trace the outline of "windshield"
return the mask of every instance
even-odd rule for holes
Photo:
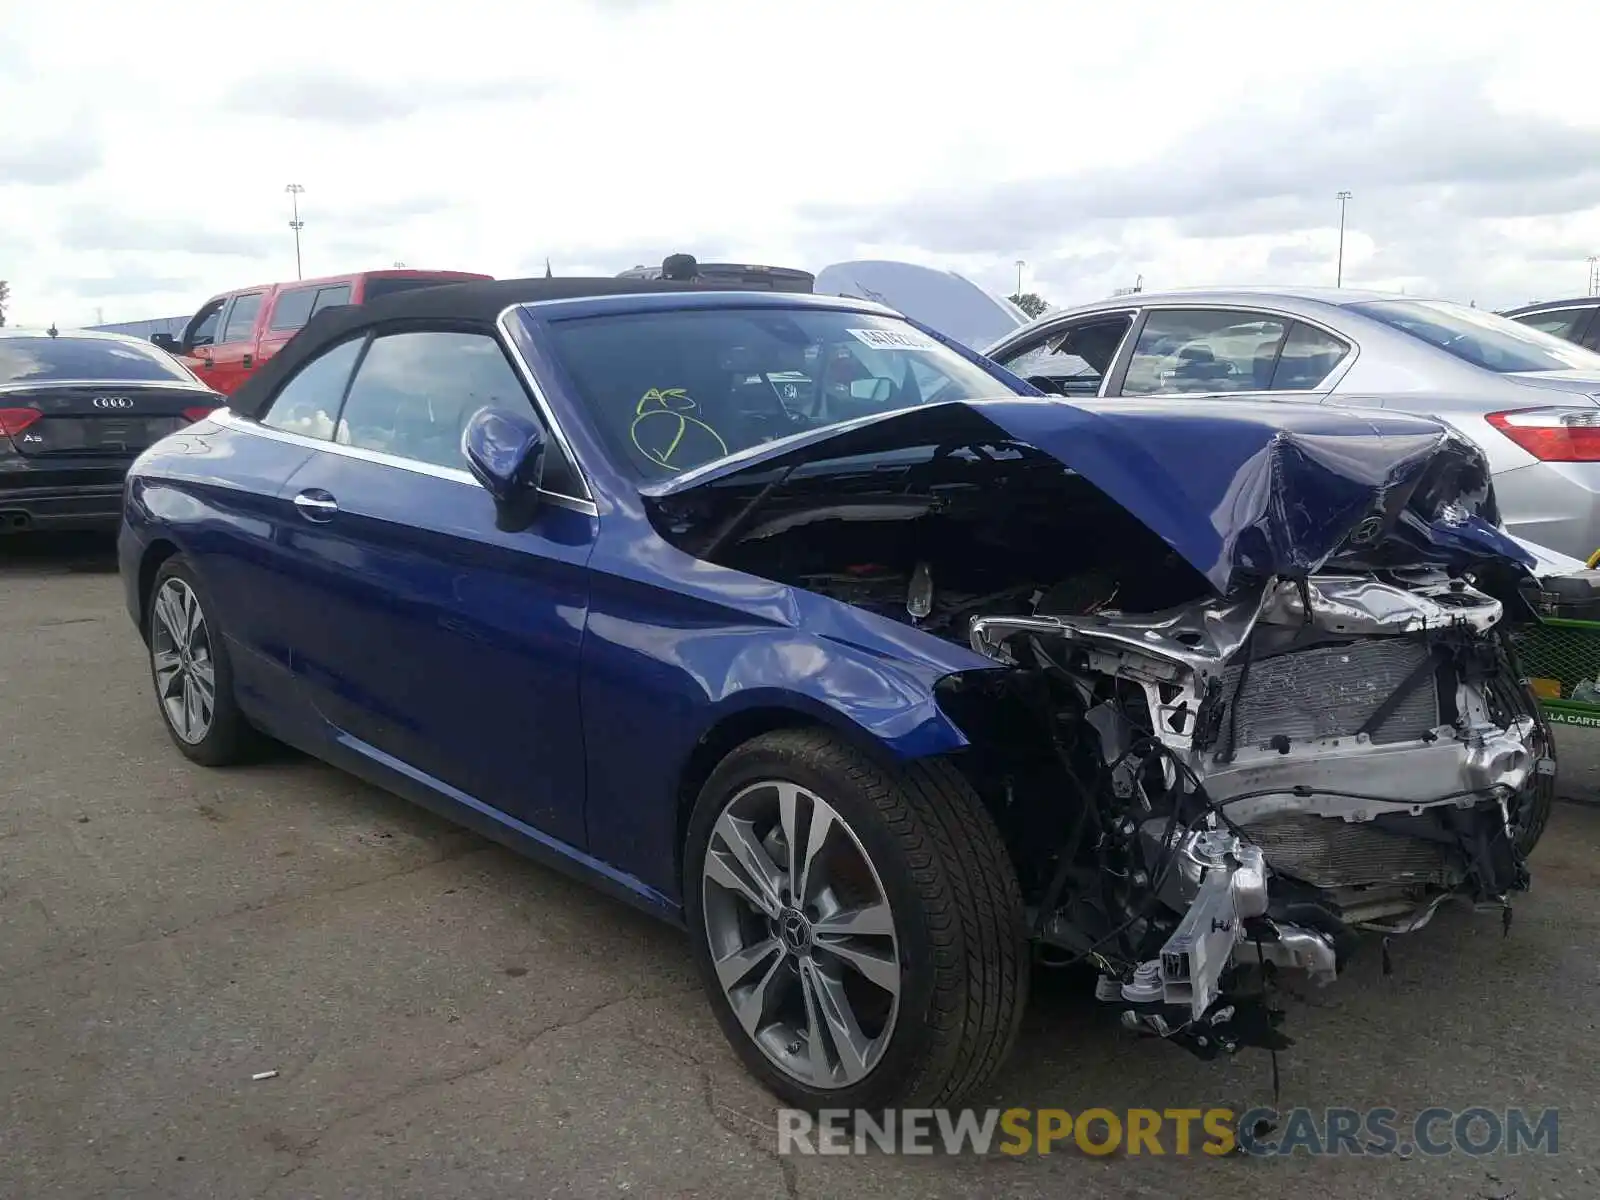
[[[899,318],[823,310],[753,308],[718,310],[699,309],[554,321],[550,326],[555,352],[616,458],[653,482],[780,437],[919,404],[1011,395],[1013,388]]]
[[[1412,300],[1353,303],[1348,308],[1424,341],[1478,367],[1498,373],[1580,370],[1600,372],[1600,355],[1491,312],[1445,302]]]
[[[165,352],[109,338],[39,337],[0,337],[0,386],[85,381],[176,383],[195,384],[195,378]]]

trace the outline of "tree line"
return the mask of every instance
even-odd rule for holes
[[[1008,299],[1024,312],[1030,318],[1035,318],[1042,314],[1049,307],[1047,302],[1035,292],[1012,294]]]

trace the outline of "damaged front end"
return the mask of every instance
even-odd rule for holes
[[[936,688],[939,706],[968,739],[959,764],[1006,838],[1043,962],[1095,966],[1099,994],[1136,1030],[1173,1039],[1204,1056],[1283,1041],[1263,1002],[1262,980],[1289,968],[1324,983],[1337,976],[1365,932],[1388,937],[1421,928],[1449,900],[1508,914],[1553,801],[1555,761],[1550,731],[1516,662],[1507,627],[1536,616],[1524,597],[1537,558],[1500,529],[1482,451],[1430,421],[1389,414],[1189,399],[1173,402],[996,401],[924,406],[727,460],[646,492],[662,535],[689,552],[971,647],[980,666],[947,674]]]
[[[1336,977],[1360,930],[1390,935],[1419,929],[1447,899],[1509,911],[1510,896],[1528,886],[1525,852],[1543,822],[1555,765],[1549,734],[1502,638],[1503,603],[1443,570],[1275,579],[1232,599],[1203,601],[1154,615],[1052,613],[979,617],[970,622],[973,648],[1029,674],[1036,704],[1048,705],[1061,765],[1081,789],[1080,822],[1068,843],[1091,850],[1062,857],[1036,911],[1041,942],[1101,967],[1100,997],[1122,1006],[1126,1024],[1185,1042],[1203,1054],[1277,1041],[1251,990],[1234,988],[1239,966],[1293,968],[1324,984]]]

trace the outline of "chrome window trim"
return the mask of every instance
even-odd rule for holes
[[[225,407],[210,414],[206,419],[225,427],[308,449],[331,453],[347,458],[395,468],[484,490],[481,483],[467,470],[442,466],[275,428],[238,416]],[[598,515],[598,510],[592,502],[547,491],[541,488],[538,493],[540,501],[593,517]]]
[[[1512,320],[1519,320],[1523,317],[1545,315],[1558,312],[1579,311],[1592,310],[1600,306],[1600,298],[1593,298],[1589,302],[1577,301],[1557,304],[1546,307],[1531,308],[1512,314],[1501,314]]]
[[[560,303],[556,301],[521,302],[508,305],[499,314],[495,323],[500,339],[553,438],[568,460],[584,492],[584,496],[569,498],[593,507],[594,490],[589,480],[587,472],[557,420],[546,396],[518,345],[511,321],[512,314],[537,303]]]
[[[1304,323],[1349,346],[1350,350],[1315,387],[1308,389],[1265,389],[1247,392],[1150,393],[1154,397],[1181,395],[1192,399],[1219,396],[1246,396],[1292,397],[1329,394],[1353,367],[1361,352],[1360,344],[1354,337],[1329,325],[1320,319],[1259,304],[1197,301],[1181,302],[1162,301],[1110,306],[1104,308],[1068,314],[1050,314],[1057,319],[1041,318],[1047,338],[1066,325],[1107,316],[1131,315],[1136,326],[1158,311],[1234,311],[1266,315],[1282,320]],[[1000,345],[985,355],[999,361],[997,355],[1010,352],[1013,346],[1038,333],[1039,327],[1032,330],[1021,329],[1006,339],[1011,345]],[[1106,396],[1106,389],[1110,376],[1108,372],[1094,398],[1121,398]]]
[[[1137,399],[1179,396],[1190,398],[1245,396],[1292,397],[1328,394],[1353,366],[1361,353],[1359,344],[1352,336],[1333,328],[1320,320],[1280,309],[1248,304],[1194,302],[1190,303],[1156,303],[1140,306],[1147,322],[1154,313],[1175,311],[1240,312],[1263,315],[1284,321],[1286,334],[1289,324],[1296,322],[1306,324],[1347,345],[1350,351],[1312,388],[1296,389],[1259,389],[1244,391],[1145,393],[1131,398]]]
[[[13,392],[70,387],[113,387],[119,389],[175,389],[211,393],[212,389],[191,376],[190,378],[176,377],[169,381],[132,381],[103,378],[95,379],[65,379],[39,380],[0,384],[0,394]]]

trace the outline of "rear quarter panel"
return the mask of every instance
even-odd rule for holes
[[[289,476],[313,451],[229,429],[205,420],[190,430],[167,437],[135,462],[125,489],[123,529],[119,542],[120,566],[136,619],[142,618],[147,599],[140,591],[140,581],[149,575],[146,564],[177,551],[191,562],[223,617],[242,706],[256,716],[280,709],[288,677],[291,650],[272,616],[277,609],[272,597],[292,570],[281,535],[281,492]]]

